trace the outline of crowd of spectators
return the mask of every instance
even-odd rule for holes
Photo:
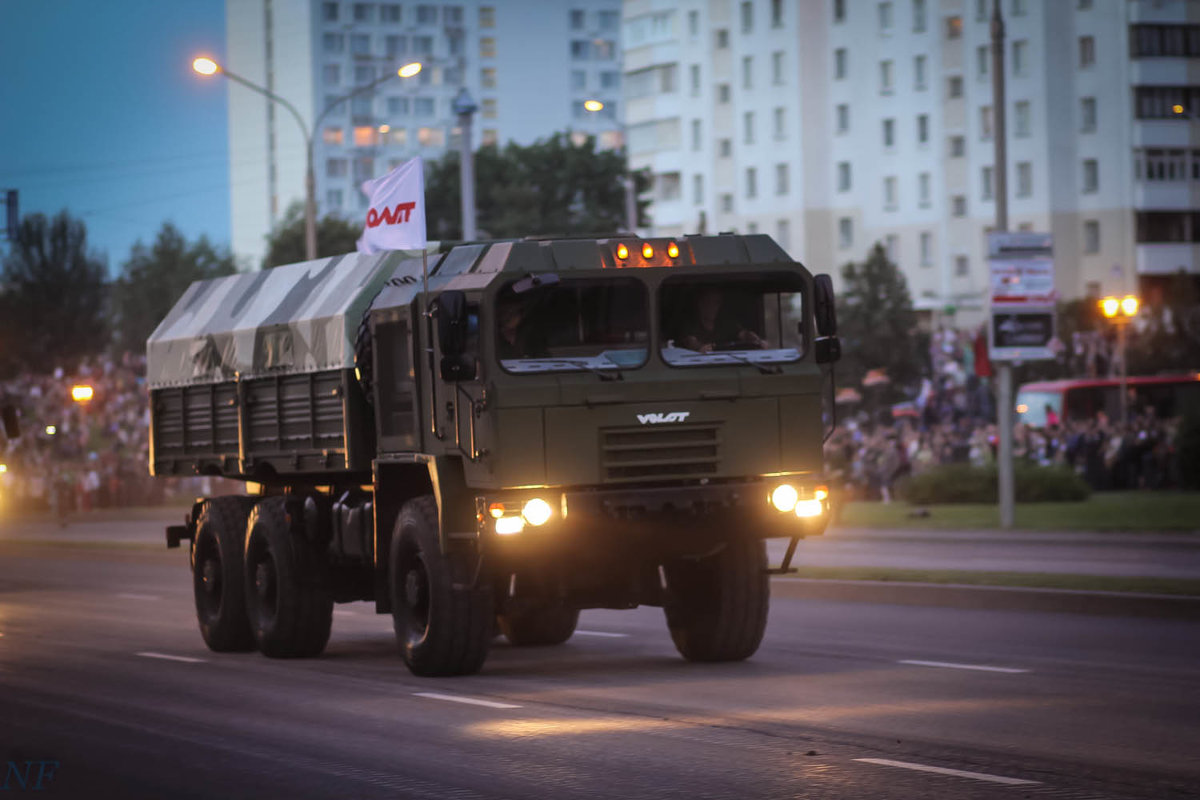
[[[0,511],[53,510],[64,520],[73,512],[116,506],[159,504],[173,494],[191,490],[190,481],[153,479],[148,475],[149,429],[148,395],[145,388],[145,357],[127,353],[122,358],[99,357],[85,361],[70,374],[59,368],[45,375],[26,374],[9,381],[0,381],[0,402],[15,404],[19,410],[22,435],[15,441],[0,444]],[[73,400],[72,389],[77,386],[92,388],[91,400]]]

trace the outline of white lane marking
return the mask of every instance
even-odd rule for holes
[[[159,596],[155,595],[135,593],[118,593],[116,596],[123,599],[144,600],[156,600],[160,599]]]
[[[609,638],[627,638],[630,634],[625,633],[583,630],[576,630],[574,634],[578,635],[598,637]]]
[[[966,778],[1007,785],[1035,785],[1041,782],[979,773],[887,759],[865,758],[859,758],[854,761],[886,766],[897,767],[911,770]]]
[[[165,654],[154,652],[139,652],[134,655],[142,657],[165,660],[187,663],[204,663],[205,659]]]
[[[1012,674],[1029,673],[1028,669],[1002,667],[983,665],[976,665],[948,662],[916,660],[901,660],[897,662],[903,664],[929,667],[958,669],[1000,673]]]
[[[427,692],[418,692],[413,695],[426,698],[499,709],[509,709],[520,708],[521,706],[513,704],[484,700],[461,696]]]
[[[333,614],[340,616],[358,616],[357,612],[349,610],[341,609],[334,609]]]

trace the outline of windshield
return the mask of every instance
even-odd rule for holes
[[[1062,409],[1061,404],[1063,395],[1059,392],[1047,392],[1019,391],[1016,400],[1016,408],[1020,422],[1037,427],[1044,427],[1051,421],[1061,421]],[[1052,412],[1054,419],[1049,421],[1048,411]]]
[[[783,363],[800,359],[805,349],[802,278],[793,272],[696,278],[673,278],[663,282],[660,294],[660,315],[662,335],[661,356],[670,366],[700,366],[749,362],[755,364]]]
[[[629,278],[598,278],[594,279],[570,279],[544,284],[520,293],[513,291],[520,281],[509,282],[497,295],[496,334],[497,357],[503,369],[515,373],[612,370],[640,367],[647,359],[649,334],[647,289],[640,281]]]

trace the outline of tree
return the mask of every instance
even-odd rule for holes
[[[859,383],[868,370],[883,368],[891,382],[890,398],[898,392],[899,387],[914,384],[920,374],[921,360],[916,315],[904,275],[888,258],[883,247],[877,243],[862,264],[847,263],[842,270],[843,287],[838,300],[839,334],[842,340],[843,359],[838,368],[838,381],[847,385]]]
[[[567,135],[560,133],[527,146],[510,143],[502,149],[490,144],[475,151],[475,167],[477,222],[481,237],[510,238],[538,235],[571,235],[614,232],[625,229],[624,192],[625,159],[621,152],[597,150],[594,137],[588,137],[582,144],[574,144]],[[458,151],[450,151],[427,167],[426,206],[428,237],[439,240],[461,239],[462,229]],[[647,172],[634,173],[638,193],[650,187]],[[648,201],[638,201],[639,222],[645,223]]]
[[[26,369],[36,372],[50,371],[57,366],[72,367],[80,358],[99,352],[107,341],[106,316],[106,286],[107,266],[104,258],[88,249],[86,225],[63,210],[51,219],[40,213],[23,217],[0,275],[0,362],[0,370]]]
[[[298,262],[306,260],[305,223],[302,203],[295,203],[288,208],[284,218],[267,236],[268,250],[263,262],[263,269]],[[317,222],[317,256],[321,258],[356,252],[356,243],[362,232],[362,223],[353,223],[333,215],[326,215]]]
[[[113,330],[113,346],[117,352],[143,350],[148,337],[192,282],[232,274],[236,271],[234,259],[228,250],[215,248],[204,235],[190,244],[173,223],[164,222],[152,245],[148,247],[139,240],[134,245],[118,279],[112,284]]]

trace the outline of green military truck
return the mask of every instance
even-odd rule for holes
[[[757,651],[767,619],[770,573],[788,570],[798,539],[824,532],[829,496],[821,481],[824,402],[839,349],[829,276],[813,276],[765,235],[717,235],[658,240],[635,237],[501,241],[337,257],[194,283],[148,340],[152,474],[160,476],[214,475],[246,482],[247,494],[198,499],[183,525],[167,529],[168,547],[189,539],[196,608],[202,637],[213,651],[258,650],[271,657],[316,656],[329,641],[333,603],[368,600],[391,617],[405,662],[419,676],[478,672],[498,632],[517,645],[558,645],[573,635],[580,609],[661,606],[678,652],[692,661],[742,660]],[[790,539],[782,565],[768,566],[764,539]]]

